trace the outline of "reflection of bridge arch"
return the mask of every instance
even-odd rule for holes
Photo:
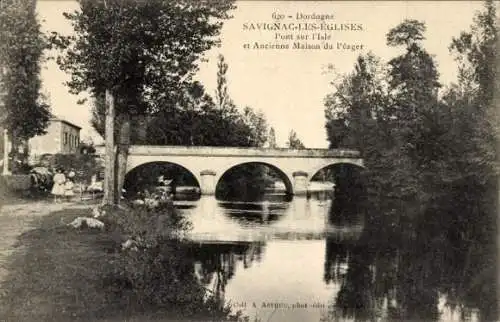
[[[228,174],[232,171],[237,169],[239,167],[243,167],[246,165],[262,165],[267,167],[275,171],[283,181],[285,185],[287,194],[294,194],[293,188],[293,184],[291,178],[276,165],[267,162],[257,161],[250,162],[246,162],[238,163],[232,166],[219,175],[215,185],[215,189],[217,192],[217,188]]]
[[[215,188],[223,174],[233,167],[244,163],[260,163],[267,164],[285,175],[287,179],[286,183],[292,186],[291,191],[295,194],[307,194],[307,185],[312,175],[321,169],[333,164],[347,163],[363,167],[363,161],[357,151],[349,150],[306,149],[302,150],[284,149],[246,148],[184,146],[131,146],[129,150],[127,169],[133,169],[142,164],[153,162],[169,162],[181,166],[193,174],[200,186],[202,194],[211,195],[215,193]]]

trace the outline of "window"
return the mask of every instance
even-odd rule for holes
[[[66,131],[64,134],[64,145],[67,145],[68,143],[68,134]]]

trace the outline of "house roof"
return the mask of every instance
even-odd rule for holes
[[[60,118],[53,115],[50,120],[53,121],[59,121],[63,123],[65,123],[80,130],[82,129],[81,127],[77,125],[66,120]]]

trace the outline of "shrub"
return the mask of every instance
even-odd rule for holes
[[[136,310],[158,311],[167,311],[171,314],[187,317],[209,317],[215,320],[240,320],[239,315],[230,315],[230,308],[224,305],[222,300],[213,296],[207,296],[207,291],[195,275],[193,261],[189,254],[186,242],[184,238],[185,234],[191,227],[190,223],[180,214],[175,209],[172,203],[167,202],[152,210],[144,206],[116,208],[104,207],[105,214],[99,219],[105,222],[108,231],[112,234],[120,236],[119,241],[130,239],[136,240],[136,248],[122,251],[120,256],[116,257],[113,264],[114,269],[110,277],[106,277],[107,283],[118,285],[121,290],[126,289],[132,298],[125,302],[137,304]],[[117,243],[117,247],[121,247],[121,243]]]
[[[104,207],[105,215],[102,219],[108,223],[109,229],[113,230],[128,239],[134,239],[142,242],[143,246],[148,248],[155,247],[161,242],[165,240],[174,239],[181,240],[183,236],[191,227],[189,222],[177,212],[171,202],[166,202],[152,209],[142,205],[138,206],[118,208]]]
[[[60,167],[66,170],[74,169],[76,174],[75,179],[76,182],[87,184],[90,184],[93,175],[97,175],[103,170],[103,165],[101,161],[98,156],[90,154],[56,154],[52,155],[44,155],[44,165],[45,165],[51,168],[58,168]]]

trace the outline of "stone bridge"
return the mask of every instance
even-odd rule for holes
[[[264,164],[276,170],[281,176],[285,183],[288,192],[295,195],[305,194],[310,180],[317,172],[326,167],[337,164],[350,164],[363,168],[363,161],[360,157],[359,152],[352,150],[305,149],[301,150],[287,149],[250,148],[183,146],[130,146],[127,168],[127,173],[139,166],[151,163],[167,162],[181,166],[193,174],[197,180],[203,195],[209,195],[214,194],[219,180],[227,171],[234,167],[248,163],[257,163]]]

